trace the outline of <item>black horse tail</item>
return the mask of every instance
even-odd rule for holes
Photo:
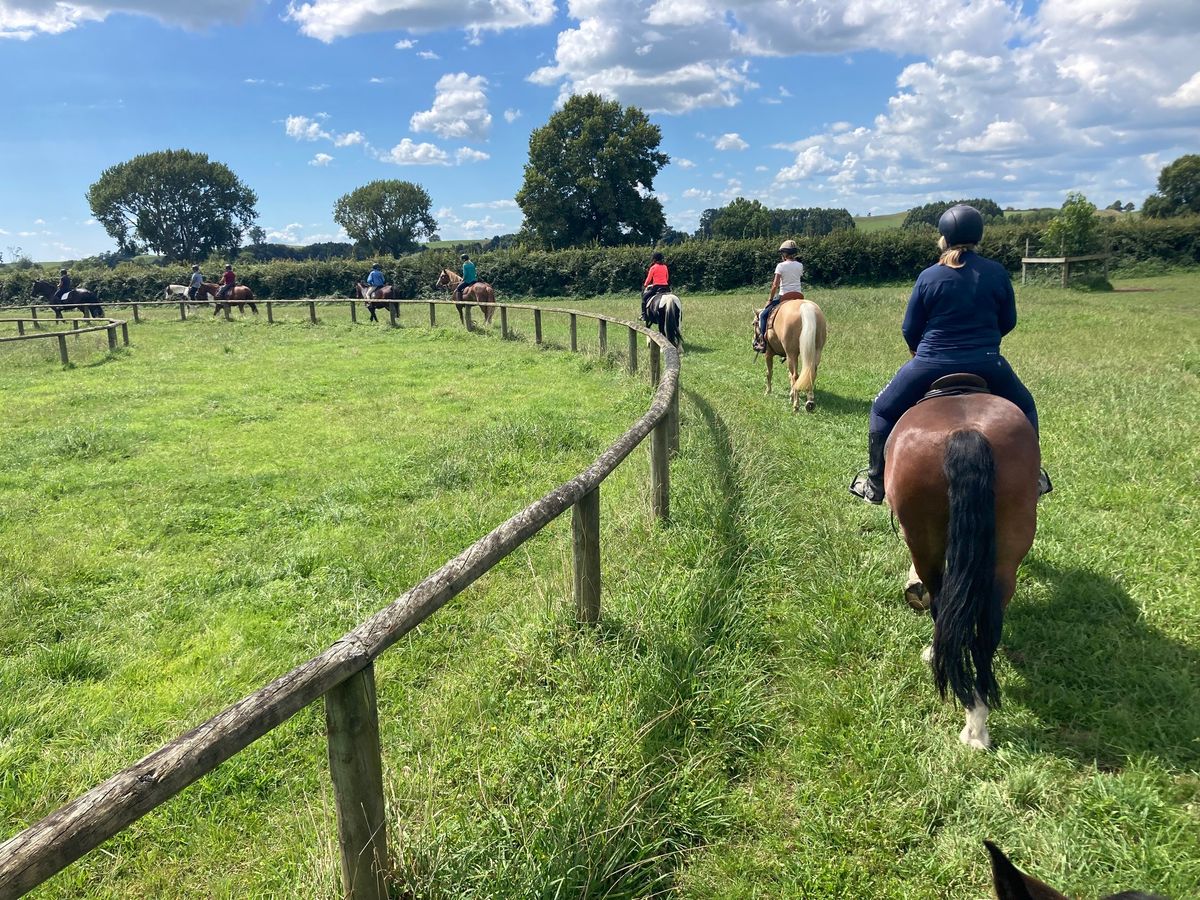
[[[992,708],[1000,706],[999,689],[993,670],[993,658],[1001,637],[1003,608],[995,580],[996,539],[995,516],[995,462],[991,446],[983,434],[975,430],[961,430],[949,435],[942,468],[948,482],[949,508],[945,572],[940,591],[935,596],[935,622],[933,644],[933,665],[936,684],[944,700],[948,686],[967,710],[975,706],[977,696]]]
[[[678,348],[681,342],[681,309],[678,301],[661,304],[663,312],[663,324],[665,335],[672,344]]]

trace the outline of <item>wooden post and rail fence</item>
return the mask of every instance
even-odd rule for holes
[[[108,350],[116,350],[118,345],[117,330],[120,329],[123,346],[130,346],[127,321],[111,318],[81,318],[77,317],[49,320],[56,323],[62,323],[60,327],[47,329],[41,324],[47,320],[37,318],[36,307],[31,307],[31,316],[22,318],[7,317],[0,319],[0,326],[15,324],[17,332],[16,336],[0,336],[0,343],[12,343],[24,341],[56,339],[60,361],[64,367],[70,364],[67,337],[106,331]],[[65,330],[67,321],[71,323],[70,331]]]
[[[637,335],[649,336],[654,396],[648,410],[585,470],[517,513],[313,658],[291,670],[0,844],[0,900],[26,893],[172,797],[312,703],[324,699],[330,771],[334,792],[344,894],[351,900],[384,900],[388,895],[389,858],[374,660],[560,515],[571,509],[575,620],[584,625],[597,623],[601,610],[601,484],[644,439],[650,437],[650,504],[654,517],[665,523],[669,518],[669,457],[678,440],[679,353],[666,339],[633,322],[578,311],[516,304],[497,304],[504,333],[508,332],[508,309],[533,310],[537,342],[541,344],[542,313],[552,313],[598,320],[601,344],[606,344],[608,323],[629,329],[630,371],[636,373]],[[428,301],[430,321],[435,322],[435,304],[449,301]],[[315,319],[315,301],[291,301],[309,303],[310,317]]]

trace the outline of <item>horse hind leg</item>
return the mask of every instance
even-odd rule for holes
[[[965,710],[965,725],[959,736],[961,742],[965,745],[974,749],[985,750],[989,749],[991,745],[990,737],[987,727],[987,720],[989,713],[989,708],[980,696],[976,692],[973,706]]]
[[[774,358],[773,354],[768,350],[766,354],[766,388],[763,396],[769,396],[772,391],[773,362]]]
[[[927,611],[930,606],[930,595],[917,572],[914,564],[910,566],[909,574],[904,592],[904,598],[910,608],[919,611]]]
[[[790,387],[789,397],[791,402],[793,414],[799,412],[799,402],[800,390],[797,369],[797,360],[789,353],[787,358]]]

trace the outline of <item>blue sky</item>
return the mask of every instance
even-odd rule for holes
[[[512,199],[521,184],[530,136],[570,93],[593,90],[649,111],[672,161],[653,183],[673,227],[693,231],[701,211],[744,195],[774,206],[844,206],[855,214],[894,212],[935,199],[983,195],[1017,207],[1060,204],[1067,190],[1081,190],[1101,207],[1117,199],[1142,203],[1162,166],[1184,152],[1200,152],[1200,5],[1166,0],[1045,0],[1037,5],[988,0],[318,0],[288,3],[258,0],[0,0],[0,64],[7,75],[5,128],[0,138],[0,254],[18,246],[36,259],[73,258],[114,248],[112,240],[91,220],[84,193],[105,168],[143,152],[186,146],[227,164],[258,194],[260,223],[275,240],[291,243],[344,239],[331,217],[336,198],[373,179],[403,177],[428,190],[443,238],[480,237],[517,230],[522,218]]]

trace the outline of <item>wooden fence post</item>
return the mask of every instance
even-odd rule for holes
[[[69,365],[69,361],[65,334],[61,333],[57,335],[57,339],[59,347],[60,358],[63,366]]]
[[[398,304],[394,302],[389,302],[388,306],[389,320],[389,327],[394,328],[398,328]]]
[[[40,330],[40,325],[38,321],[37,307],[31,304],[30,308],[31,312],[31,316],[34,321],[33,324],[34,330]]]
[[[123,346],[129,346],[129,340],[127,322],[122,322],[121,326],[123,342]]]
[[[316,313],[315,301],[309,301],[308,304],[310,315],[310,320],[311,324],[316,325],[318,321]]]
[[[574,561],[574,587],[577,623],[594,624],[599,621],[601,585],[600,556],[600,507],[599,484],[593,490],[586,494],[574,505],[572,518]]]
[[[133,316],[135,323],[140,323],[139,304],[134,303],[132,304]]]
[[[463,312],[464,313],[463,320],[466,330],[469,332],[473,330],[472,307],[468,305],[464,307]]]
[[[1061,285],[1064,289],[1068,287],[1069,279],[1069,269],[1070,263],[1068,258],[1063,256],[1062,277]]]
[[[509,331],[507,313],[507,307],[501,305],[500,309],[502,338],[506,340],[509,336]]]
[[[628,357],[627,364],[628,370],[631,375],[636,374],[637,370],[637,331],[631,327],[628,330]]]
[[[541,308],[535,308],[534,311],[535,335],[535,343],[539,345],[542,343],[542,327]]]
[[[267,301],[266,304],[267,317],[268,323],[274,323],[273,312],[273,305],[271,301]]]
[[[223,307],[224,317],[226,321],[231,321],[231,312],[232,302],[226,302]]]
[[[180,311],[180,320],[185,322],[186,318],[186,303],[179,303]]]
[[[665,523],[669,521],[669,482],[668,423],[665,415],[654,427],[650,437],[651,489],[652,509],[656,518]]]
[[[109,350],[113,352],[117,347],[116,325],[109,325],[106,329]]]
[[[329,761],[337,814],[344,896],[350,900],[387,900],[387,849],[380,741],[373,664],[365,668],[325,693]]]
[[[18,318],[17,323],[17,330],[19,336],[23,336],[25,333],[24,321]]]
[[[79,325],[79,318],[71,319],[72,325],[72,331],[78,331]]]
[[[357,319],[356,302],[353,298],[349,302],[350,315],[352,323],[357,323]]]
[[[651,341],[650,346],[650,380],[652,387],[657,388],[661,379],[661,350],[657,342]]]
[[[430,301],[429,306],[429,319],[430,327],[436,327],[436,304]]]
[[[575,313],[571,313],[569,317],[570,343],[570,348],[572,352],[577,352],[578,348],[577,335],[577,317]]]
[[[672,394],[668,412],[668,449],[673,454],[677,452],[679,447],[679,396],[680,390],[677,372],[677,377],[675,389]]]
[[[603,319],[599,319],[599,343],[600,353],[603,355],[607,353],[607,321]]]

